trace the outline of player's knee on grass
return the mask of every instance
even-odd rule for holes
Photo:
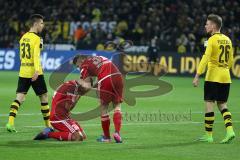
[[[72,135],[71,140],[74,141],[83,141],[83,136],[81,136],[79,132],[76,132],[72,133]]]

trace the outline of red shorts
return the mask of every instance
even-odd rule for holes
[[[121,103],[123,100],[123,79],[121,74],[116,74],[109,77],[99,81],[100,83],[98,85],[99,96],[102,105],[107,105],[111,102],[113,102],[115,104]]]
[[[51,124],[53,128],[61,132],[68,132],[72,133],[77,132],[83,137],[87,137],[86,136],[84,131],[76,121],[72,119],[68,119],[64,120],[57,120],[55,121],[51,120]]]

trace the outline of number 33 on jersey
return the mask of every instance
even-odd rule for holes
[[[42,67],[40,61],[40,54],[41,50],[43,47],[43,41],[36,33],[30,32],[26,32],[22,37],[20,41],[20,48],[19,53],[20,51],[20,57],[21,63],[19,75],[21,77],[28,78],[32,78],[33,75],[37,70],[40,76],[41,75],[43,74]]]

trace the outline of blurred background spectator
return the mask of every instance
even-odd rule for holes
[[[43,36],[45,43],[57,44],[75,44],[77,49],[101,49],[101,45],[107,41],[112,40],[117,36],[134,41],[134,45],[143,45],[150,46],[151,38],[155,36],[159,37],[156,45],[163,51],[178,51],[179,53],[194,52],[200,52],[205,38],[207,38],[204,32],[205,21],[208,14],[213,13],[219,14],[223,19],[224,25],[222,31],[231,38],[236,49],[239,50],[240,24],[239,18],[240,16],[240,4],[239,0],[200,0],[130,0],[73,0],[33,0],[35,1],[23,0],[19,1],[15,0],[4,1],[0,0],[0,48],[11,48],[17,45],[22,34],[27,31],[28,24],[27,20],[32,13],[39,13],[45,15],[46,29],[42,36]]]
[[[148,62],[150,63],[154,63],[158,62],[158,57],[159,49],[157,45],[156,46],[158,38],[155,36],[155,37],[151,39],[150,45],[149,45],[147,53],[148,53]]]

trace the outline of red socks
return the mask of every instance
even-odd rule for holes
[[[115,132],[119,133],[121,128],[122,118],[122,114],[120,110],[116,110],[114,113],[113,118],[113,120],[115,128]]]
[[[110,124],[110,120],[109,115],[103,115],[102,117],[101,115],[101,120],[103,132],[105,137],[108,138],[110,138],[110,130],[109,132]],[[113,116],[113,120],[115,128],[115,132],[120,133],[121,126],[122,122],[122,114],[120,110],[118,110],[114,112]]]
[[[57,139],[61,141],[71,141],[72,133],[68,132],[49,132],[48,137],[51,138]]]
[[[110,130],[109,132],[110,124],[110,119],[108,114],[104,115],[102,115],[101,118],[101,122],[104,135],[106,138],[110,138]]]

